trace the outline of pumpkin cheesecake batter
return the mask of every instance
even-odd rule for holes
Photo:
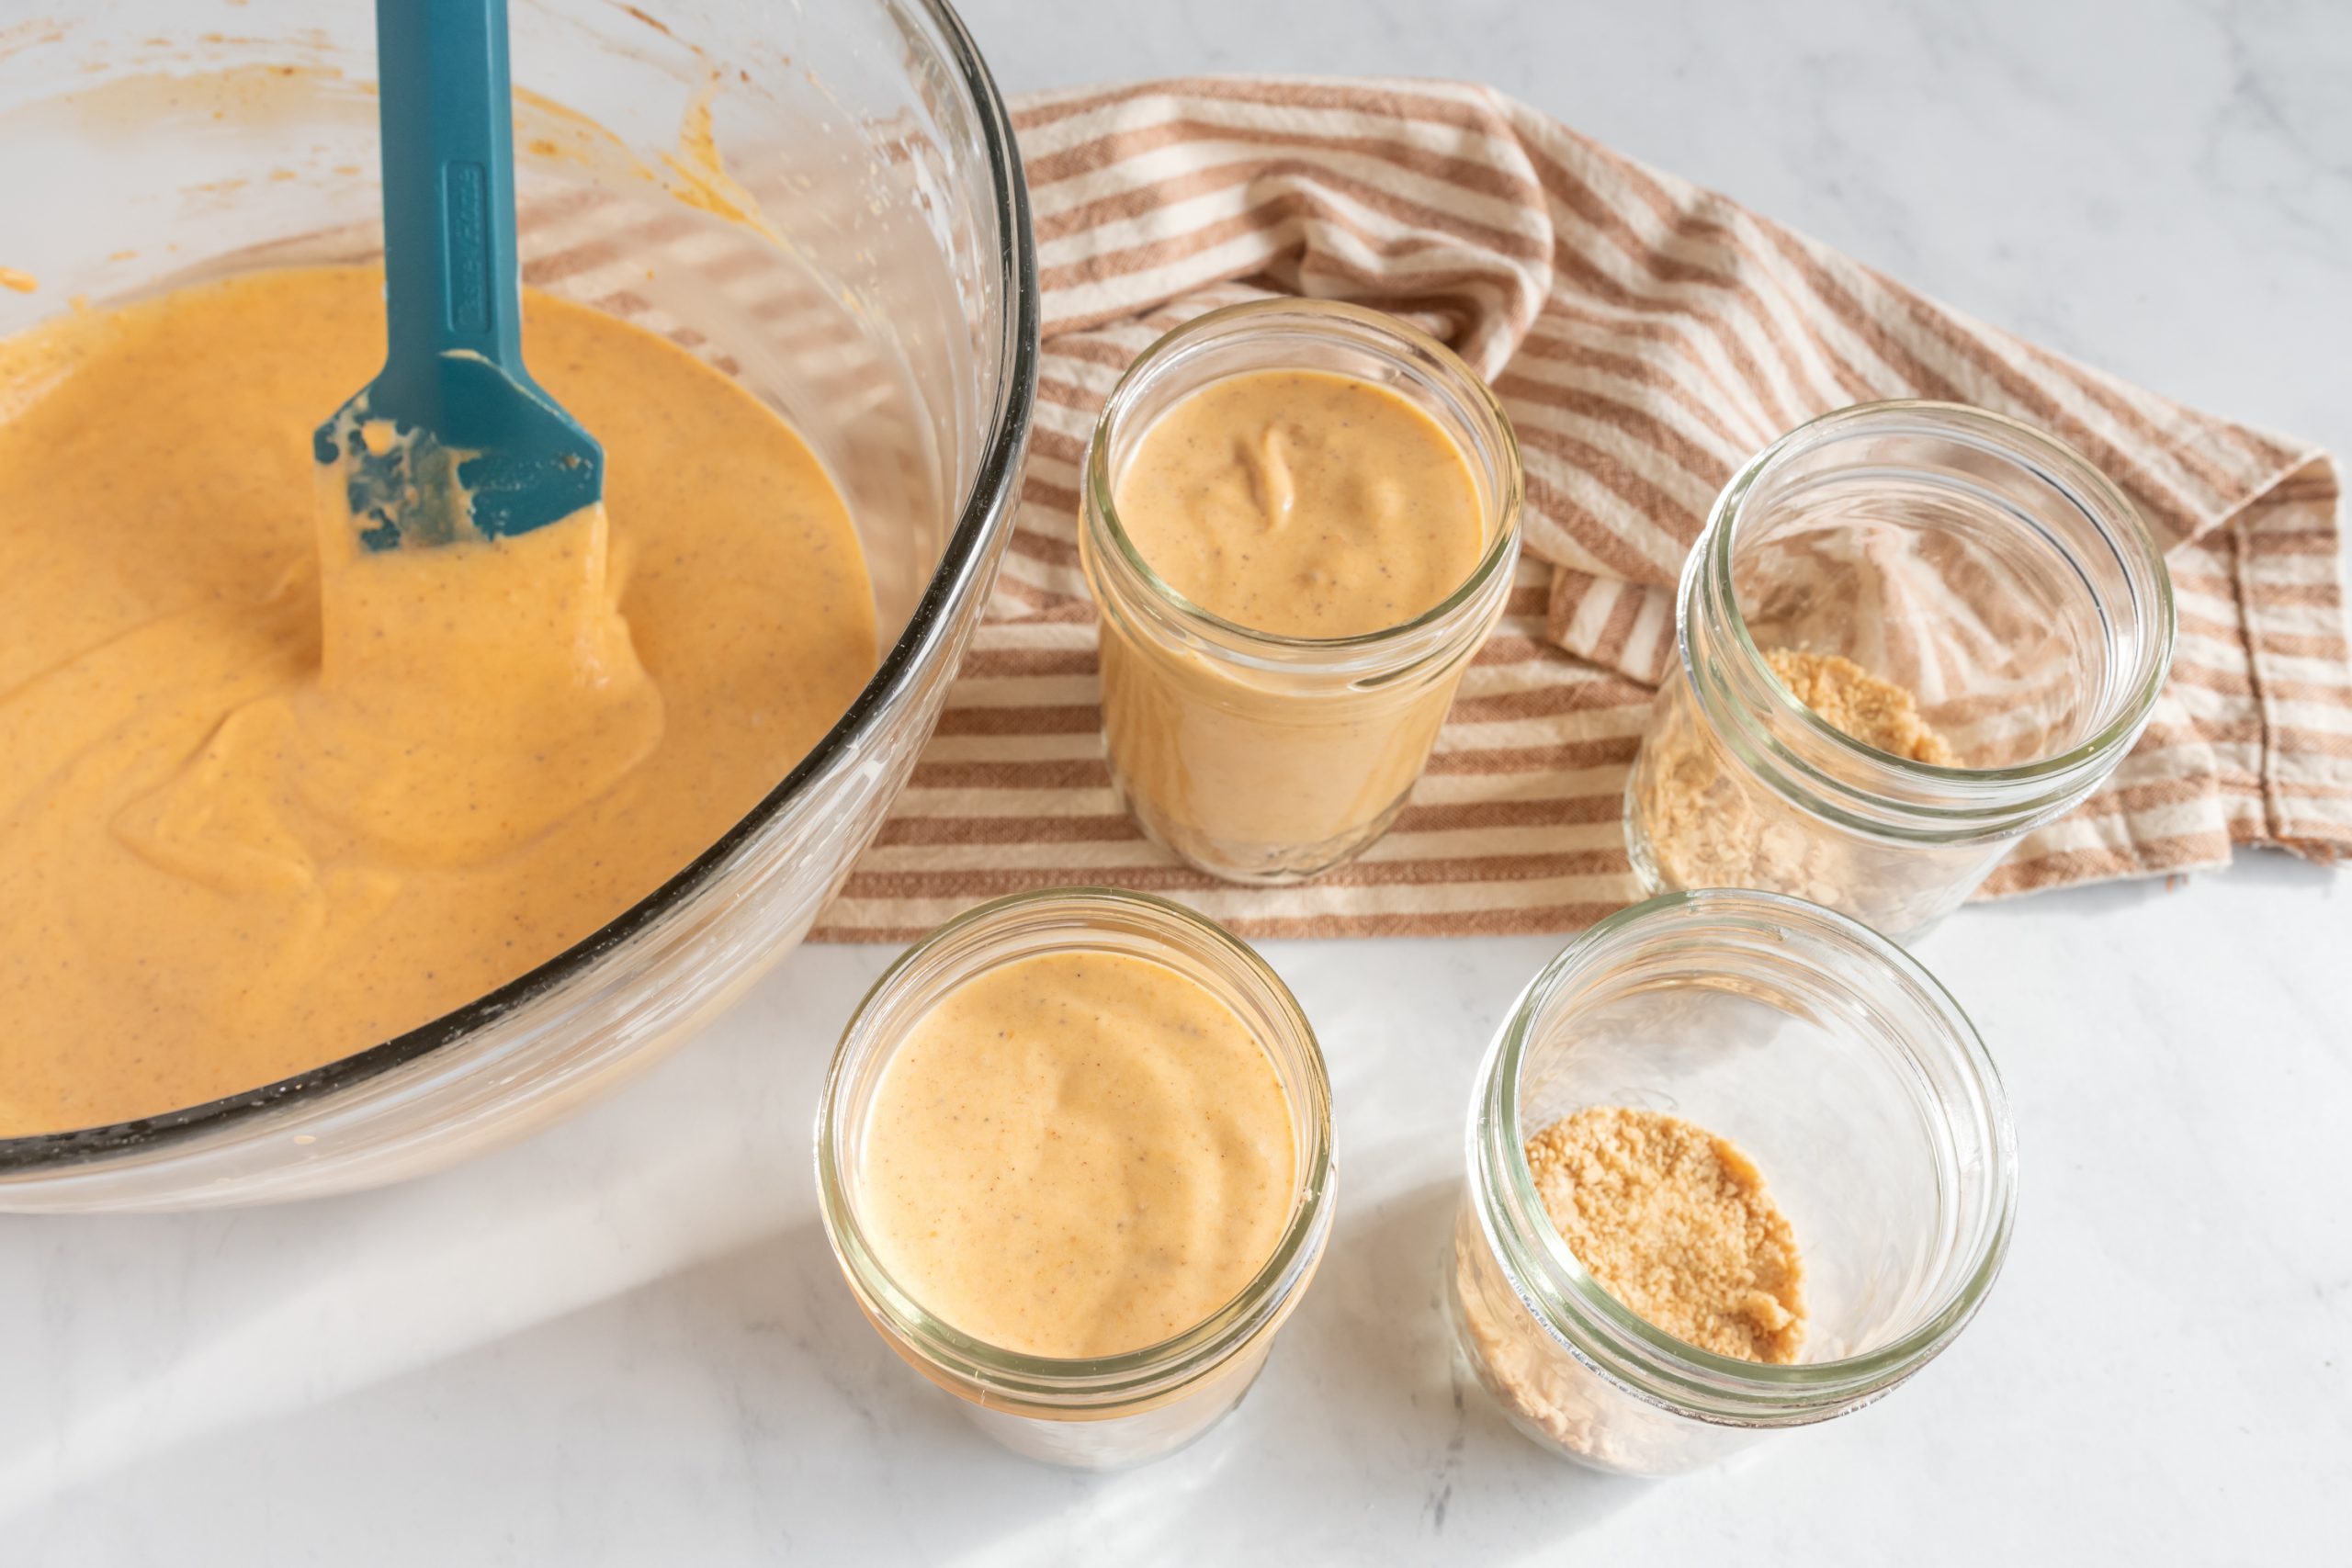
[[[880,1261],[928,1313],[987,1345],[1047,1358],[1093,1358],[1143,1348],[1194,1327],[1239,1293],[1272,1254],[1288,1219],[1296,1183],[1293,1122],[1286,1094],[1264,1049],[1233,1010],[1193,979],[1152,960],[1104,951],[1028,956],[980,973],[944,997],[897,1047],[876,1089],[863,1141],[859,1189],[865,1222]]]
[[[1347,637],[1396,626],[1438,605],[1472,575],[1486,545],[1478,486],[1459,446],[1436,421],[1396,392],[1352,377],[1315,370],[1265,370],[1225,378],[1185,398],[1148,429],[1115,484],[1119,521],[1144,560],[1177,591],[1215,615],[1257,631],[1308,639]]]
[[[1275,369],[1227,376],[1183,398],[1139,435],[1114,484],[1117,522],[1144,564],[1192,605],[1249,632],[1328,643],[1399,628],[1438,607],[1472,578],[1489,546],[1487,499],[1461,446],[1435,419],[1396,391],[1352,377],[1317,370]],[[1455,691],[1468,645],[1419,659],[1407,674],[1360,682],[1277,652],[1227,658],[1214,629],[1174,636],[1106,595],[1096,566],[1097,599],[1106,604],[1101,649],[1105,737],[1118,788],[1143,825],[1186,860],[1236,880],[1295,880],[1345,859],[1383,828],[1417,779]]]
[[[523,334],[534,377],[606,446],[606,504],[514,538],[368,554],[315,499],[311,430],[376,371],[384,352],[380,275],[365,269],[250,274],[104,313],[78,313],[0,345],[0,1137],[104,1124],[198,1103],[302,1072],[426,1022],[554,957],[673,875],[770,791],[842,712],[876,664],[873,599],[854,532],[838,491],[800,438],[754,397],[673,344],[616,319],[533,293]]]

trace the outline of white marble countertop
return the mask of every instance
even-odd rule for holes
[[[1035,1469],[992,1450],[891,1358],[851,1304],[818,1229],[806,1140],[824,1055],[885,951],[804,949],[707,1036],[605,1105],[531,1144],[404,1189],[274,1211],[75,1223],[0,1216],[0,1563],[83,1564],[829,1562],[1635,1561],[2110,1562],[2339,1560],[2352,1451],[2352,896],[2328,873],[2265,855],[2182,887],[2111,887],[1963,912],[1922,947],[1992,1043],[2015,1097],[2025,1174],[2016,1250],[1984,1314],[1941,1361],[1871,1411],[1767,1446],[1728,1469],[1656,1485],[1602,1481],[1541,1457],[1451,1373],[1435,1299],[1470,1071],[1506,1000],[1556,944],[1548,940],[1273,944],[1268,951],[1319,1024],[1335,1079],[1344,1196],[1329,1261],[1242,1412],[1204,1444],[1159,1467],[1102,1479]],[[1008,89],[1201,69],[1444,73],[1489,81],[1646,160],[1719,186],[1981,314],[2197,403],[2352,448],[2352,14],[2335,0],[1726,0],[1624,6],[1603,0],[973,0],[969,17]]]

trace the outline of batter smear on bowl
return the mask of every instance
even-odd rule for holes
[[[537,294],[526,297],[523,339],[537,378],[605,445],[605,504],[517,536],[370,553],[317,518],[311,428],[383,359],[381,275],[357,268],[255,273],[51,323],[0,345],[0,1137],[61,1131],[150,1116],[258,1087],[359,1051],[469,1003],[584,939],[685,866],[769,793],[836,720],[876,668],[875,605],[855,532],[833,482],[797,434],[751,394],[674,344],[616,318]]]

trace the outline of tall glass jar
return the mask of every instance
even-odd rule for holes
[[[1084,1470],[1116,1468],[1164,1455],[1200,1436],[1237,1404],[1260,1371],[1275,1335],[1309,1284],[1331,1231],[1335,1184],[1328,1074],[1309,1023],[1285,986],[1252,950],[1206,919],[1161,898],[1109,888],[1064,888],[1015,896],[981,905],[949,922],[901,956],[870,990],[839,1043],[819,1112],[816,1143],[821,1214],[837,1259],[868,1319],[901,1359],[951,1396],[981,1429],[1016,1453]],[[1295,1163],[1290,1213],[1272,1253],[1241,1292],[1202,1323],[1167,1341],[1114,1356],[1074,1360],[1018,1353],[977,1340],[939,1319],[878,1259],[862,1218],[860,1179],[868,1113],[885,1070],[901,1042],[945,995],[982,973],[1021,959],[1064,952],[1112,953],[1151,960],[1192,979],[1231,1008],[1269,1055],[1292,1112]]]
[[[1274,884],[1310,878],[1357,855],[1391,825],[1422,770],[1464,671],[1503,610],[1517,559],[1522,482],[1515,437],[1498,402],[1471,369],[1436,340],[1385,314],[1338,302],[1283,299],[1214,310],[1168,333],[1136,360],[1111,395],[1086,455],[1080,533],[1081,561],[1099,610],[1103,722],[1113,783],[1127,809],[1149,834],[1192,865],[1236,882]],[[1149,426],[1178,401],[1220,378],[1267,369],[1311,369],[1347,375],[1402,396],[1432,418],[1461,449],[1477,486],[1486,535],[1484,553],[1468,579],[1434,608],[1398,626],[1328,640],[1276,635],[1226,621],[1188,600],[1147,564],[1122,526],[1114,501],[1119,477]]]
[[[1679,670],[1668,676],[1629,783],[1625,809],[1631,861],[1647,890],[1739,886],[1784,892],[1839,909],[1901,941],[1919,934],[1962,902],[2018,837],[2078,806],[2133,746],[2169,671],[2175,628],[2171,585],[2161,554],[2125,497],[2085,458],[2047,435],[2000,415],[1957,405],[1906,400],[1851,407],[1801,426],[1750,460],[1724,491],[1684,570],[1677,611]],[[1950,745],[1950,765],[1894,756],[1849,737],[1792,694],[1767,660],[1781,650],[1838,657],[1917,697],[1919,717]]]
[[[1990,1058],[1961,1009],[1904,951],[1842,916],[1782,896],[1713,890],[1657,897],[1605,919],[1555,957],[1521,996],[1481,1065],[1467,1123],[1465,1191],[1446,1276],[1458,1351],[1522,1432],[1554,1452],[1605,1471],[1658,1476],[1705,1464],[1774,1430],[1834,1419],[1881,1397],[1947,1348],[1980,1307],[2005,1258],[2013,1218],[2016,1156],[2007,1103]],[[1619,1105],[1680,1116],[1730,1141],[1754,1159],[1792,1228],[1804,1264],[1808,1323],[1800,1361],[1770,1366],[1713,1355],[1657,1329],[1615,1301],[1581,1265],[1546,1216],[1523,1150],[1528,1137],[1572,1111]]]

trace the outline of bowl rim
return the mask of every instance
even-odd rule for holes
[[[1041,310],[1028,192],[1007,106],[967,28],[946,0],[885,0],[928,18],[976,111],[999,230],[998,269],[1005,307],[996,401],[972,484],[935,569],[906,625],[864,687],[823,738],[757,804],[678,873],[588,935],[519,976],[425,1024],[301,1073],[216,1100],[143,1118],[66,1131],[0,1138],[0,1179],[42,1169],[85,1168],[150,1154],[232,1128],[292,1101],[319,1102],[455,1043],[481,1025],[565,986],[604,956],[687,901],[734,862],[745,844],[795,803],[808,782],[866,748],[885,711],[894,711],[932,654],[955,634],[951,609],[983,587],[992,536],[1009,530],[1035,404]]]

